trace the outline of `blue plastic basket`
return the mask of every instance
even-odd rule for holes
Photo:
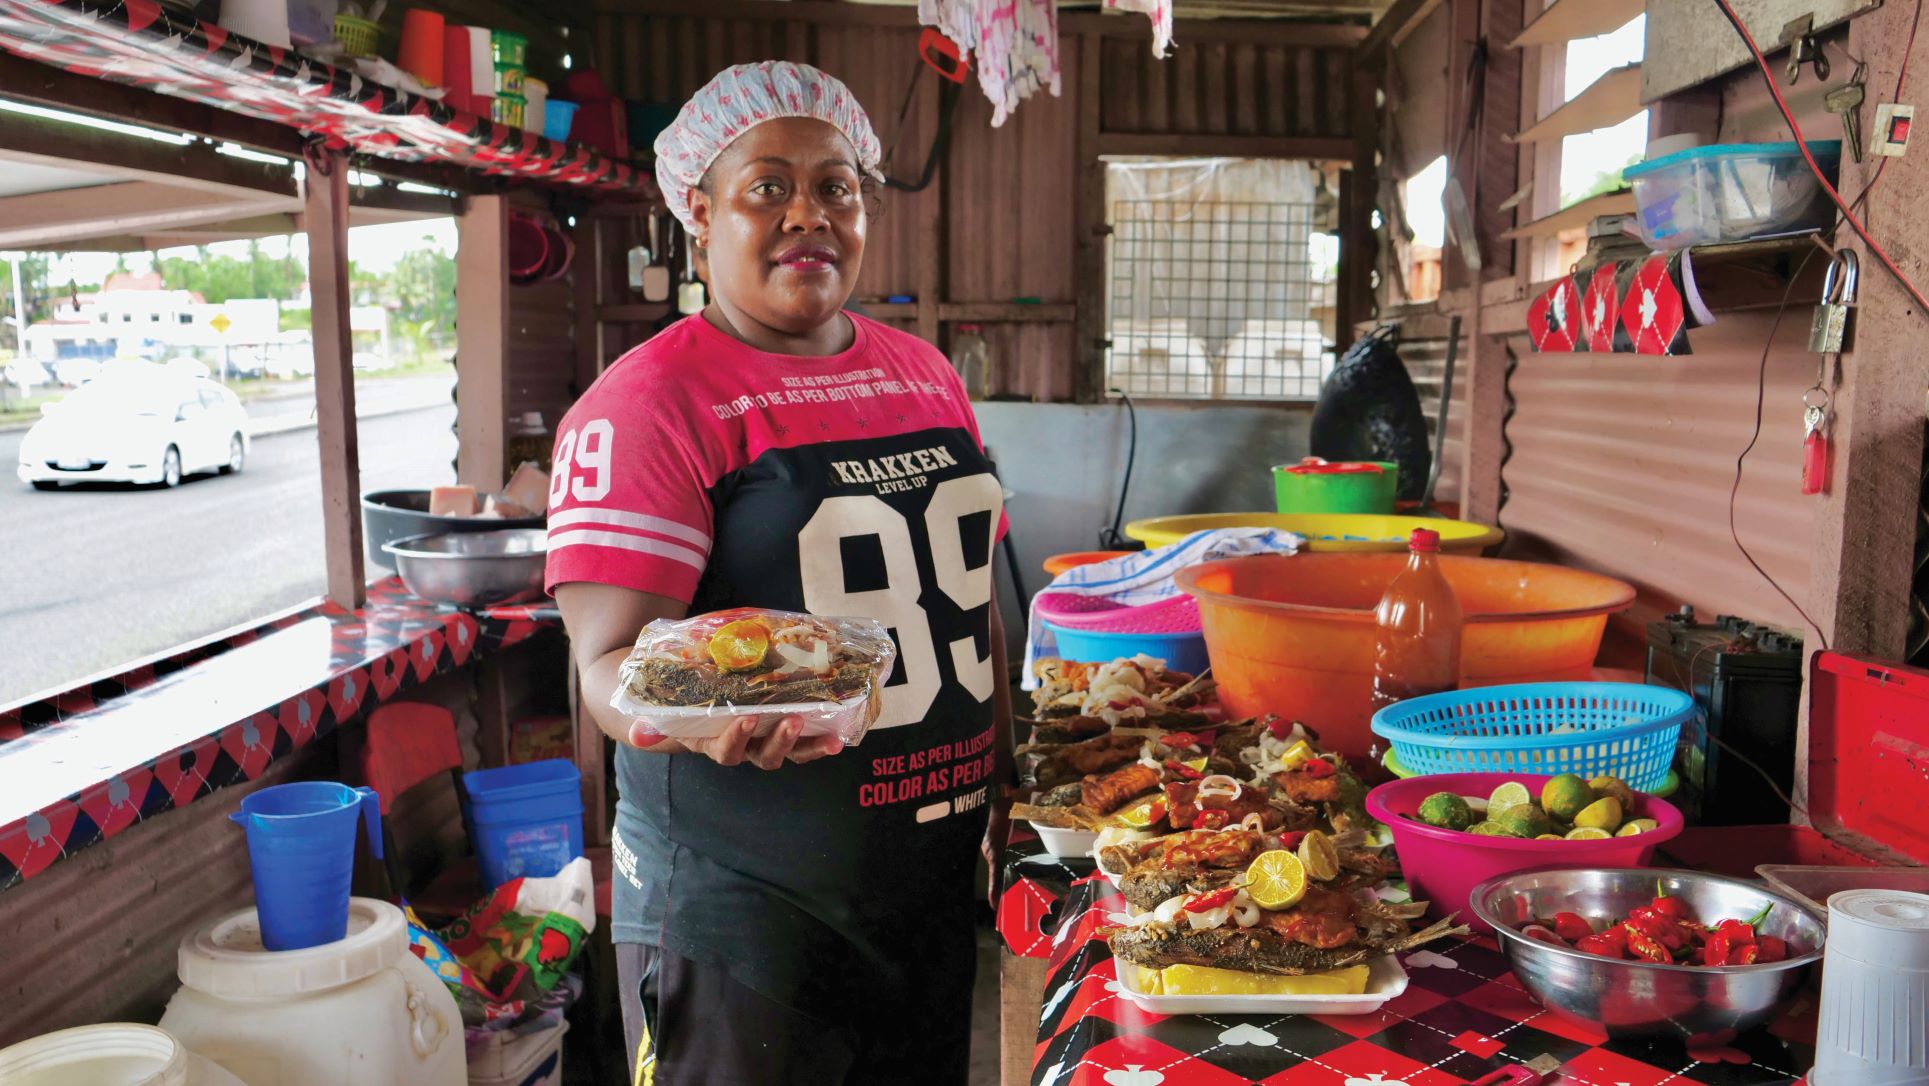
[[[1371,730],[1389,740],[1399,763],[1419,776],[1471,772],[1522,772],[1538,774],[1613,775],[1639,791],[1659,789],[1667,777],[1682,725],[1693,717],[1697,709],[1690,695],[1663,687],[1607,682],[1558,682],[1484,687],[1429,695],[1397,703],[1374,714]]]
[[[582,805],[580,794],[580,775],[575,765],[566,759],[551,759],[468,773],[462,779],[470,800],[477,853],[484,881],[491,890],[514,877],[551,877],[573,859],[583,854]]]

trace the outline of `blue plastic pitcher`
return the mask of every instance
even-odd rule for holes
[[[263,944],[270,951],[297,950],[339,941],[346,935],[358,809],[365,825],[374,858],[382,859],[379,798],[375,790],[322,781],[292,783],[265,788],[246,797],[230,818],[245,828]]]

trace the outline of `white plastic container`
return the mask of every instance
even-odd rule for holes
[[[246,1086],[238,1078],[188,1049],[166,1031],[148,1025],[112,1023],[72,1028],[40,1036],[0,1050],[0,1082],[10,1086]]]
[[[1665,250],[1750,239],[1827,227],[1832,219],[1832,206],[1794,142],[1771,144],[1717,144],[1681,150],[1625,168],[1622,176],[1631,184],[1638,210],[1637,227],[1650,248]],[[1808,148],[1824,171],[1833,175],[1841,157],[1841,141],[1811,141]]]
[[[404,918],[397,907],[375,899],[351,898],[347,937],[337,942],[297,951],[271,952],[263,948],[254,909],[243,910],[206,926],[184,939],[178,951],[178,974],[183,985],[170,1001],[160,1024],[193,1052],[217,1063],[250,1086],[340,1086],[347,1083],[391,1083],[412,1086],[465,1086],[466,1062],[461,1021],[454,997],[409,949]]]
[[[472,1086],[559,1086],[562,1081],[562,1044],[569,1027],[567,1021],[559,1022],[555,1028],[530,1034],[507,1043],[480,1048],[472,1045],[469,1054],[468,1083]]]
[[[1825,950],[1815,1063],[1808,1080],[1814,1086],[1918,1086],[1929,1081],[1929,952],[1929,895],[1880,889],[1844,891],[1829,897],[1829,927]]]

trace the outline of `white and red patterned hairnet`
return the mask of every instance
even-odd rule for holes
[[[655,145],[657,179],[669,209],[687,230],[694,231],[688,195],[727,146],[755,125],[773,119],[799,117],[822,120],[840,131],[853,145],[861,171],[879,181],[880,144],[865,112],[843,82],[813,67],[789,62],[768,61],[731,67],[718,74],[683,106],[674,122],[657,137]]]

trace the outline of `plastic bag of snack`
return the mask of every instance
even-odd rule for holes
[[[758,719],[755,735],[767,734],[786,715],[804,720],[803,736],[834,735],[855,746],[879,715],[882,690],[895,663],[896,649],[883,625],[872,619],[823,617],[742,607],[681,620],[656,620],[644,628],[619,671],[619,684],[610,704],[654,732],[672,738],[708,739],[722,733],[730,721],[748,715]]]

